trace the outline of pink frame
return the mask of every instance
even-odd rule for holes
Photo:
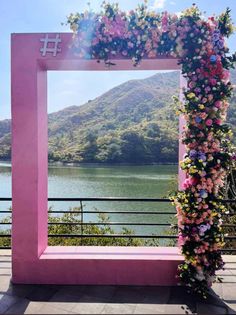
[[[72,34],[68,33],[57,34],[53,33],[47,34],[12,34],[12,178],[13,218],[12,239],[13,283],[79,284],[171,285],[176,283],[176,274],[177,266],[183,259],[178,248],[168,247],[58,247],[49,247],[47,243],[47,234],[48,206],[47,201],[48,167],[47,156],[48,152],[47,125],[47,70],[77,70],[98,71],[107,70],[103,62],[98,63],[94,60],[79,59],[69,48],[72,40]],[[144,59],[139,68],[134,68],[130,59],[115,58],[112,70],[180,70],[176,59],[170,58]],[[52,52],[42,50],[45,38],[60,38],[60,42],[57,44],[58,50],[54,50],[55,43],[49,43],[47,48],[52,48]],[[184,152],[184,146],[180,145],[179,155],[181,160]],[[184,174],[179,172],[179,184],[183,182]],[[180,125],[181,130],[183,126],[183,120]]]

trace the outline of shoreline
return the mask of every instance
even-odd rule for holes
[[[71,163],[63,162],[57,161],[59,162],[48,162],[48,167],[94,167],[109,167],[128,166],[167,166],[169,165],[174,166],[178,166],[178,163],[132,163],[86,163],[77,163],[73,162]],[[4,166],[11,167],[11,160],[0,160],[0,166]]]

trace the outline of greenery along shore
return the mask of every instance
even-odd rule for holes
[[[69,163],[177,163],[178,141],[178,116],[176,115],[171,95],[178,95],[179,83],[179,71],[170,73],[159,73],[146,79],[129,81],[114,88],[97,98],[81,106],[71,106],[55,113],[49,114],[49,161],[55,162],[57,161]],[[2,120],[0,124],[0,160],[11,160],[11,143],[10,120]],[[228,122],[236,133],[236,90],[234,90],[228,114]],[[231,73],[232,84],[236,85],[236,70]]]

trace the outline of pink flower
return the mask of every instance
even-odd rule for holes
[[[215,102],[215,107],[220,108],[222,106],[222,102],[218,100],[218,101]]]
[[[208,127],[212,126],[213,122],[212,119],[208,119],[206,120],[206,124]]]
[[[183,189],[188,189],[191,185],[190,180],[189,182],[189,178],[186,178],[183,184]]]
[[[162,28],[163,32],[165,32],[169,29],[167,28],[168,20],[168,13],[166,12],[165,11],[162,17],[161,24],[162,22]]]
[[[216,119],[215,122],[217,125],[222,125],[222,120],[220,119]]]
[[[184,237],[181,235],[179,235],[178,240],[178,246],[183,246],[185,242]]]
[[[212,86],[215,86],[217,84],[217,80],[213,78],[210,78],[209,81]]]
[[[224,70],[223,75],[223,80],[225,80],[227,82],[229,80],[230,74],[229,70]]]
[[[189,87],[192,88],[194,88],[196,85],[196,83],[192,81],[189,82]]]
[[[213,100],[214,96],[211,94],[208,95],[208,100],[211,101]]]
[[[168,29],[167,25],[163,25],[162,30],[164,33],[168,31]]]
[[[195,186],[197,184],[198,180],[196,178],[192,177],[187,177],[189,178],[186,178],[183,184],[183,189],[187,189],[192,186]]]

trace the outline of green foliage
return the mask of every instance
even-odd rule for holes
[[[0,230],[0,247],[9,247],[11,244],[11,238],[9,237],[1,237],[1,235],[6,235],[11,234],[10,225],[10,224],[8,225],[4,225],[8,228],[3,229],[5,230]],[[3,218],[0,222],[3,223],[9,223],[11,222],[11,218],[10,217],[7,217]],[[8,209],[12,211],[12,208]]]
[[[218,19],[219,25],[218,27],[222,35],[228,37],[233,34],[234,30],[234,26],[232,22],[232,19],[230,15],[231,10],[228,7],[225,12],[220,15]]]

